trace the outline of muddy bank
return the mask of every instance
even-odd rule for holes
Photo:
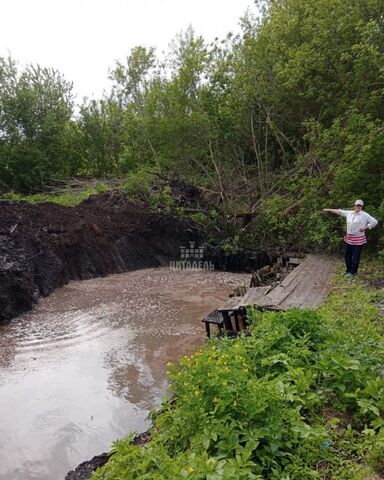
[[[46,296],[53,290],[71,280],[85,279],[142,268],[167,265],[170,260],[178,257],[181,245],[197,240],[196,230],[192,225],[177,218],[152,212],[128,201],[120,191],[93,196],[76,207],[70,208],[50,203],[33,204],[26,202],[0,201],[0,322],[8,320],[17,315],[30,309],[39,296]]]
[[[180,259],[180,247],[194,244],[196,248],[204,243],[204,237],[193,223],[174,216],[157,213],[128,201],[122,192],[116,191],[96,195],[72,208],[49,203],[32,204],[27,202],[0,201],[0,323],[29,310],[40,296],[45,296],[70,280],[79,280],[144,268],[169,265],[170,261]],[[272,261],[266,253],[241,250],[235,254],[227,254],[217,247],[210,247],[204,251],[204,260],[211,262],[215,269],[236,272],[244,271],[250,272]]]
[[[96,469],[101,467],[105,465],[108,461],[109,457],[108,453],[104,453],[95,456],[90,460],[84,462],[77,466],[75,470],[71,471],[66,475],[65,480],[87,480],[91,478],[92,474]]]
[[[65,480],[89,480],[94,472],[99,468],[104,466],[109,460],[111,454],[107,453],[103,453],[95,456],[90,460],[84,462],[79,465],[73,470],[66,475]],[[132,441],[132,445],[144,445],[151,439],[151,435],[149,431],[147,431],[140,434],[136,435]]]

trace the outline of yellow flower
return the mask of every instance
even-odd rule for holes
[[[171,362],[167,362],[166,366],[169,368],[173,366],[173,363]]]
[[[246,375],[249,371],[249,369],[248,368],[244,368],[243,370]]]
[[[193,467],[191,466],[190,465],[187,469],[188,472],[191,473],[194,471]]]

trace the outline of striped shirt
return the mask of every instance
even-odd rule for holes
[[[363,232],[362,234],[358,235],[347,234],[344,236],[344,240],[347,244],[354,245],[363,245],[367,243],[367,241],[365,233]]]
[[[345,242],[351,245],[362,245],[367,243],[365,232],[359,229],[366,226],[370,229],[374,228],[378,223],[376,219],[367,213],[363,211],[358,212],[339,209],[339,215],[346,217],[347,221],[347,233],[344,238]]]

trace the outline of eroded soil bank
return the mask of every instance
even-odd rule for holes
[[[166,265],[172,260],[178,257],[181,246],[192,240],[197,241],[196,230],[190,223],[184,222],[178,218],[156,213],[129,202],[120,191],[93,196],[72,209],[50,203],[33,204],[26,202],[0,201],[0,323],[28,310],[39,296],[44,296],[70,280],[85,279],[142,268]]]
[[[130,202],[121,191],[114,191],[93,196],[75,207],[65,207],[51,203],[34,204],[25,202],[0,201],[0,323],[29,310],[40,296],[44,296],[71,280],[85,279],[149,267],[168,266],[172,260],[180,261],[181,247],[188,247],[193,241],[196,249],[205,243],[204,235],[190,220],[181,220],[180,217],[153,212],[148,208]],[[243,271],[251,272],[271,262],[271,257],[264,252],[242,251],[230,255],[217,247],[209,246],[204,252],[204,261],[210,261],[216,270]]]

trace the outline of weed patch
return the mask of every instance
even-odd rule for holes
[[[160,479],[221,480],[230,479],[307,480],[311,479],[366,480],[382,473],[384,453],[384,341],[383,328],[375,302],[378,296],[384,298],[384,291],[371,292],[359,281],[348,283],[339,275],[328,301],[317,311],[293,309],[289,311],[261,313],[250,309],[251,326],[249,335],[235,339],[211,340],[193,355],[181,359],[179,366],[170,365],[169,382],[174,401],[165,400],[160,412],[153,415],[152,440],[144,447],[130,445],[132,436],[114,443],[115,453],[107,465],[94,474],[93,480]]]

